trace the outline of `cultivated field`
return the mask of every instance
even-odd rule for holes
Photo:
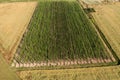
[[[35,2],[17,2],[13,3],[1,3],[0,6],[0,50],[3,54],[5,58],[9,61],[13,57],[14,53],[16,50],[19,43],[26,28],[27,27],[33,13],[37,3]]]
[[[100,2],[104,0],[102,0],[78,0],[81,1],[87,4],[99,4],[102,3]]]
[[[5,3],[18,2],[26,2],[35,1],[39,1],[37,0],[0,0],[0,3]]]
[[[62,65],[73,65],[80,64],[78,65],[85,64],[98,64],[103,65],[101,63],[105,64],[109,63],[109,66],[112,62],[116,62],[114,58],[105,46],[99,37],[96,31],[91,23],[85,14],[77,1],[73,0],[67,1],[69,0],[62,0],[64,1],[56,0],[49,0],[45,1],[41,1],[38,5],[31,21],[29,25],[29,27],[23,38],[15,56],[12,66],[21,67],[33,67],[37,65],[38,66],[48,66],[53,65],[51,66]]]
[[[93,13],[93,16],[98,25],[99,29],[103,32],[105,36],[114,50],[119,58],[120,58],[120,3],[115,3],[117,4],[109,4],[96,6],[95,9],[95,10],[97,12]]]
[[[0,80],[20,80],[18,76],[17,77],[17,73],[16,75],[14,71],[13,72],[11,68],[10,70],[10,68],[4,59],[1,53],[0,54]]]
[[[26,29],[32,15],[36,6],[36,3],[28,2],[29,3],[22,2],[18,3],[4,3],[0,4],[0,53],[4,54],[8,60],[10,55],[15,52],[20,41],[22,37],[22,35],[25,31],[26,30],[26,32],[20,45],[17,52],[21,54],[16,54],[15,59],[15,63],[17,63],[18,64],[13,64],[13,66],[20,67],[36,67],[42,66],[45,68],[50,65],[54,68],[53,66],[59,65],[68,66],[77,64],[78,66],[86,64],[94,64],[98,63],[99,66],[102,63],[108,63],[114,61],[114,58],[110,55],[108,50],[102,42],[97,33],[93,27],[93,26],[89,21],[76,2],[73,2],[76,0],[69,0],[70,2],[63,0],[61,1],[63,2],[58,2],[54,0],[56,2],[41,2],[41,5],[39,4],[31,21],[27,30]],[[88,68],[66,69],[51,70],[35,70],[17,71],[17,72],[21,79],[26,80],[89,80],[119,80],[120,78],[120,67],[119,65],[117,66],[100,67]],[[97,22],[101,30],[105,35],[107,39],[110,43],[116,52],[120,59],[119,48],[120,50],[119,41],[119,25],[120,4],[118,3],[114,5],[104,5],[96,7],[95,9],[97,12],[93,14],[95,19]],[[0,80],[14,80],[18,80],[18,78],[11,70],[7,65],[4,60],[0,54]],[[10,0],[0,0],[0,2],[4,2],[12,1]],[[13,1],[30,1],[28,0],[12,0]],[[41,51],[43,53],[37,52],[41,50]],[[20,40],[18,42],[14,42],[18,40]],[[1,23],[2,21],[2,26],[1,27]],[[38,45],[36,44],[39,43]],[[32,54],[30,53],[33,52]]]
[[[72,69],[56,70],[40,70],[24,71],[18,72],[20,76],[23,80],[120,80],[120,66],[111,66],[107,67],[102,67],[88,68]]]
[[[56,70],[37,70],[27,71],[23,71],[19,72],[20,77],[24,80],[38,80],[36,79],[45,80],[50,80],[48,79],[55,80],[89,80],[87,79],[92,80],[119,80],[120,78],[120,66],[110,66],[108,67],[100,67],[88,68],[72,69]],[[102,29],[100,28],[102,30],[104,30],[105,26],[106,28],[106,24],[110,24],[107,27],[108,30],[110,25],[110,28],[111,26],[112,25],[118,25],[120,20],[117,18],[119,18],[119,14],[118,16],[120,9],[119,11],[120,8],[118,8],[119,5],[109,5],[109,8],[105,9],[105,11],[108,13],[104,13],[104,10],[103,13],[102,15],[102,11],[100,9],[96,9],[100,12],[95,15],[99,17],[99,19],[97,18],[98,23],[102,20],[105,22],[101,24],[103,27],[104,24],[104,28],[102,27]],[[117,17],[113,17],[113,14],[111,17],[110,13],[111,15],[113,12],[114,16],[117,16]],[[109,11],[110,9],[114,10],[114,12]],[[104,16],[104,17],[100,17],[101,14],[101,16],[106,15],[107,17]],[[119,35],[119,32],[118,33],[114,33],[114,34]],[[103,20],[105,19],[106,17],[108,20],[104,20],[106,21]],[[107,39],[108,39],[107,36],[108,35],[105,35]],[[108,21],[112,21],[111,23],[107,21],[110,20]],[[113,30],[114,30],[114,28],[112,28],[110,29]],[[118,45],[119,45],[119,43],[115,43]],[[106,33],[111,33],[111,31],[109,32]],[[115,6],[117,7],[115,9]],[[119,30],[117,27],[116,31],[117,29]],[[100,27],[102,26],[99,26],[99,28]],[[108,6],[107,4],[106,6]],[[105,6],[104,8],[106,8]],[[113,26],[115,27],[117,26]],[[110,7],[111,6],[113,7]],[[108,12],[107,10],[108,9]],[[111,35],[112,37],[112,34]]]

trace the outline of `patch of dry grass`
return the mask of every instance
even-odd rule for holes
[[[2,49],[3,47],[5,51],[3,55],[4,55],[7,60],[11,59],[12,55],[15,51],[20,41],[25,30],[26,29],[29,22],[33,13],[37,3],[35,2],[17,2],[13,3],[1,3],[0,6],[0,44]]]
[[[116,4],[99,5],[100,6],[95,7],[95,11],[97,12],[93,13],[93,15],[96,21],[99,26],[98,26],[100,29],[104,34],[112,47],[115,51],[118,57],[120,58],[120,3],[116,3]]]
[[[40,70],[26,71],[22,71],[18,73],[23,80],[89,80],[87,79],[92,80],[119,80],[120,78],[120,66],[112,66],[108,67],[102,67],[88,68],[72,69],[56,70]]]

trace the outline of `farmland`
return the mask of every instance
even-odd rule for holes
[[[8,62],[9,61],[12,59],[12,58],[17,48],[17,46],[18,46],[22,36],[28,24],[33,13],[36,6],[36,2],[17,2],[13,3],[1,3],[0,6],[0,50]]]
[[[26,2],[5,3],[1,3],[2,7],[0,5],[0,19],[2,19],[3,15],[5,14],[7,18],[4,21],[0,20],[0,21],[4,22],[6,26],[2,27],[1,22],[0,25],[0,80],[19,80],[18,77],[11,70],[18,73],[18,74],[22,80],[89,80],[119,80],[120,78],[120,65],[113,66],[109,66],[112,64],[115,65],[115,60],[112,54],[103,41],[98,33],[99,33],[96,29],[87,18],[83,11],[82,11],[81,7],[78,7],[78,3],[73,0],[64,0],[60,1],[52,0],[38,0],[41,2],[39,2],[37,7],[36,6],[36,2],[33,6],[31,3],[31,7]],[[99,5],[93,9],[95,9],[95,12],[93,14],[95,20],[99,28],[104,34],[111,46],[115,51],[118,57],[120,58],[119,55],[119,19],[119,15],[120,7],[118,2],[114,4]],[[18,47],[13,48],[16,52],[13,62],[17,62],[16,66],[20,68],[19,69],[13,68],[15,67],[5,66],[7,65],[5,61],[1,55],[1,52],[6,55],[9,56],[10,52],[6,53],[4,53],[4,49],[5,51],[7,50],[6,45],[7,47],[9,42],[10,43],[14,44],[14,39],[15,41],[17,37],[20,41],[21,39],[20,45],[19,42],[17,43]],[[25,1],[33,1],[31,0],[0,0],[0,2],[4,2]],[[46,70],[41,70],[42,68],[37,66],[43,66],[43,68],[44,69],[46,69],[46,66],[49,66],[49,64],[52,65],[52,66],[51,70]],[[59,69],[55,70],[57,66],[53,67],[55,65],[61,65],[65,67],[67,69]],[[13,20],[12,27],[10,23],[8,28],[7,25],[6,25],[8,21],[7,22],[8,18],[11,22]],[[25,29],[21,29],[23,24],[22,22],[28,22],[25,27],[27,27]],[[13,31],[16,36],[10,39],[7,39],[11,36],[9,35],[13,35]],[[87,64],[87,68],[80,68],[81,65],[84,65]],[[36,8],[36,9],[31,21],[30,20],[31,17],[35,8],[36,7]],[[28,21],[27,19],[27,14],[25,17],[25,13],[30,15]],[[20,22],[17,21],[18,16],[23,18],[22,19],[18,21]],[[100,66],[100,65],[103,67],[92,67],[91,65]],[[43,53],[39,53],[37,52],[41,49]],[[61,52],[65,54],[61,58]],[[35,67],[33,68],[21,68],[23,67]],[[19,8],[21,4],[22,6],[19,13]],[[92,42],[96,46],[94,47],[92,46]],[[18,34],[19,30],[23,33]],[[103,64],[110,65],[108,66],[104,66]],[[71,66],[72,65],[73,69],[69,69]],[[83,53],[78,53],[82,50]],[[99,56],[99,51],[102,52]],[[12,30],[10,33],[8,29]],[[49,53],[48,57],[45,55]],[[20,15],[16,16],[15,13]],[[10,16],[10,13],[14,15]],[[13,27],[15,23],[16,27]],[[13,45],[9,45],[10,48]],[[35,52],[32,55],[31,52]],[[3,37],[7,37],[5,38],[3,40]],[[78,45],[81,44],[85,46]],[[28,27],[29,20],[30,22]],[[100,0],[96,0],[94,1],[98,1]],[[26,5],[22,5],[22,3],[24,4]],[[16,17],[15,21],[14,17]],[[94,36],[96,36],[96,40],[95,38]],[[24,20],[23,17],[24,15]],[[22,26],[17,26],[20,25]],[[20,29],[15,29],[18,28]],[[67,54],[65,53],[68,52]],[[37,70],[32,70],[35,69]]]
[[[113,4],[101,5],[97,6],[94,8],[96,12],[92,14],[97,24],[99,28],[104,34],[106,38],[107,39],[114,50],[119,58],[120,58],[120,22],[119,24],[120,18],[120,14],[119,16],[120,12],[120,3],[115,3],[117,4]]]
[[[60,64],[64,64],[66,61],[69,65],[72,60],[74,63],[72,64],[77,64],[77,63],[81,64],[85,64],[104,63],[109,63],[116,62],[114,58],[111,54],[110,52],[105,46],[99,37],[91,22],[90,22],[80,6],[78,2],[73,0],[69,1],[64,1],[66,0],[60,1],[53,0],[48,0],[43,2],[44,1],[39,2],[31,21],[28,27],[27,33],[25,33],[25,34],[18,49],[14,59],[16,63],[28,63],[35,62],[35,66],[37,63],[41,63],[41,62],[46,64],[49,65],[48,63],[50,62],[56,63],[55,65]]]
[[[16,72],[11,70],[13,69],[10,69],[10,68],[2,56],[1,51],[0,53],[0,80],[20,80],[19,77],[14,73]]]
[[[42,80],[89,80],[87,79],[92,80],[119,80],[120,78],[120,66],[110,66],[108,67],[101,67],[87,68],[71,69],[55,70],[37,70],[25,71],[21,71],[17,74],[24,80],[39,80],[37,79]]]

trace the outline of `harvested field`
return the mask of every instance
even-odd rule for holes
[[[81,1],[87,4],[99,4],[104,0],[78,0]]]
[[[0,49],[4,56],[7,60],[10,60],[15,52],[18,45],[22,37],[22,36],[28,25],[32,15],[34,11],[37,4],[37,2],[17,2],[13,3],[1,3],[0,6]]]
[[[65,0],[61,1],[53,0],[48,0],[43,2],[43,1],[39,3],[34,14],[30,24],[29,23],[29,28],[19,47],[17,51],[17,53],[14,58],[15,62],[22,64],[27,64],[32,62],[38,64],[42,62],[45,62],[46,65],[49,62],[58,61],[72,61],[75,66],[78,63],[73,61],[80,60],[82,65],[83,64],[87,64],[102,63],[106,63],[106,64],[110,63],[109,65],[113,63],[114,62],[116,62],[114,58],[105,47],[105,46],[99,37],[93,26],[87,17],[77,1],[73,0],[69,1]],[[65,64],[65,62],[62,63]]]
[[[72,69],[56,70],[38,70],[22,71],[18,72],[18,73],[23,80],[89,80],[87,79],[92,80],[120,80],[120,66],[110,66],[108,67],[103,67],[87,68]]]
[[[6,62],[1,53],[0,54],[0,80],[20,80],[18,76],[16,75],[14,71],[12,71]]]
[[[93,16],[95,20],[96,21],[99,28],[104,34],[106,38],[109,42],[111,46],[114,50],[119,58],[120,58],[120,3],[114,3],[116,4],[111,4],[101,5],[97,6],[94,8],[96,12],[91,14],[93,15]]]

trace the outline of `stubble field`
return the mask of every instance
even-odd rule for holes
[[[101,5],[97,6],[94,8],[96,12],[92,14],[94,18],[97,23],[99,28],[103,33],[110,44],[116,53],[119,58],[120,58],[120,3],[115,3],[117,4],[111,4]]]
[[[0,6],[0,50],[3,54],[7,61],[11,60],[11,59],[13,56],[22,37],[23,34],[27,27],[33,13],[37,3],[35,2],[16,2],[14,3],[1,3]]]

